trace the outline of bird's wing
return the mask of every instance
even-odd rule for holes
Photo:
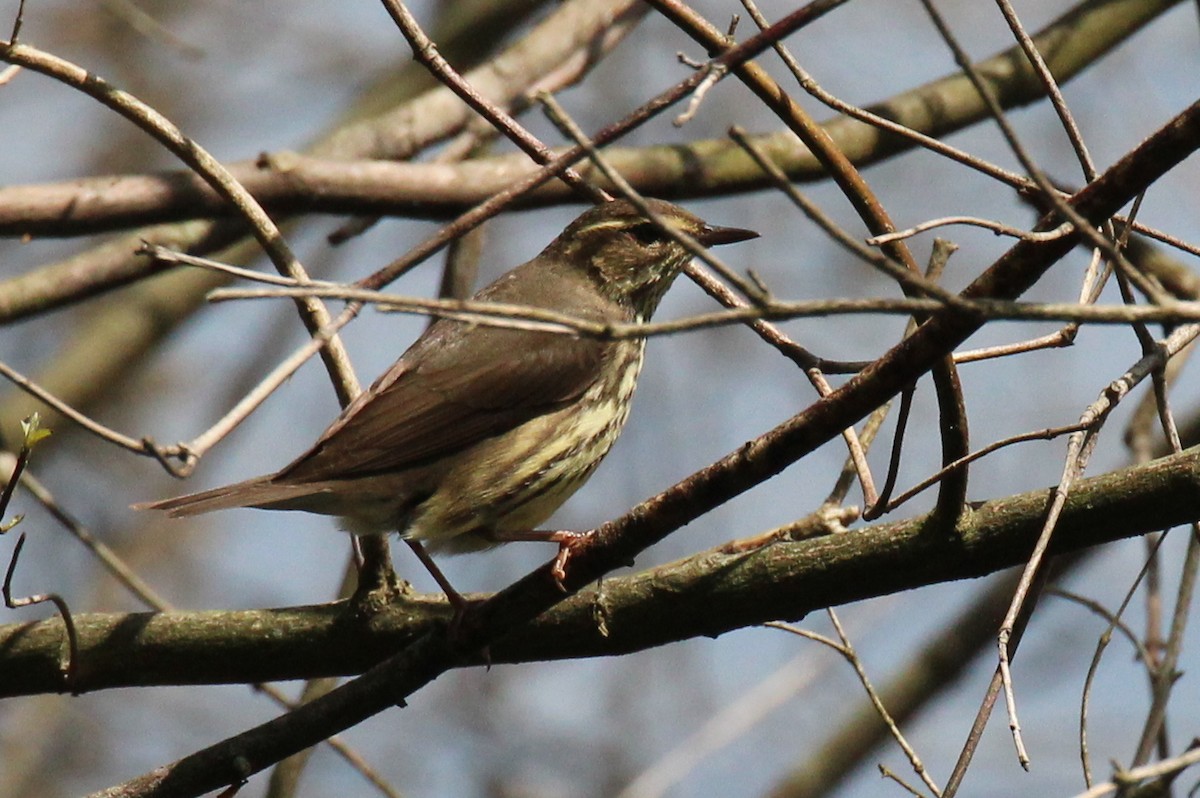
[[[445,320],[438,322],[325,432],[312,449],[276,475],[273,481],[302,482],[351,478],[417,467],[511,429],[535,417],[559,409],[580,396],[594,383],[615,343],[549,333],[476,326]]]

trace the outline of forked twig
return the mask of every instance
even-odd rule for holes
[[[15,609],[47,602],[53,603],[63,621],[66,639],[66,652],[60,659],[60,667],[66,684],[69,688],[75,684],[78,668],[78,637],[72,616],[64,599],[56,593],[45,593],[13,598],[11,586],[17,564],[27,536],[23,531],[19,536],[8,565],[1,591],[6,608]],[[8,479],[0,496],[0,522],[2,522],[13,493],[27,465],[33,447],[50,435],[50,430],[40,427],[39,414],[35,413],[22,421],[23,442]],[[23,516],[18,516],[6,523],[0,523],[0,535],[10,531],[23,520]]]
[[[60,668],[63,674],[65,683],[69,688],[75,684],[78,671],[79,650],[77,633],[71,613],[65,600],[58,593],[43,593],[13,598],[11,586],[18,560],[27,536],[23,531],[19,536],[7,568],[2,588],[2,593],[5,605],[10,610],[46,602],[53,603],[63,621],[66,641],[66,652],[60,659]]]
[[[890,714],[873,686],[857,653],[845,632],[835,611],[831,608],[826,611],[838,635],[839,641],[835,641],[827,637],[789,624],[774,622],[766,624],[766,626],[802,636],[828,646],[842,656],[853,668],[877,713],[888,728],[893,738],[907,757],[913,770],[936,797],[943,794],[930,775],[915,750],[908,742]]]

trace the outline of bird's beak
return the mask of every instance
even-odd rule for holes
[[[697,241],[707,247],[734,243],[759,237],[759,233],[747,229],[728,227],[716,227],[705,225],[699,233],[694,236]]]

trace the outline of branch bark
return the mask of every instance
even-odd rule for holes
[[[952,580],[978,577],[1022,563],[1036,539],[1050,491],[1044,489],[980,503],[964,514],[951,534],[942,534],[927,516],[733,554],[715,549],[630,576],[605,578],[600,589],[574,595],[543,616],[520,626],[490,647],[490,662],[505,663],[621,655],[700,636],[710,637],[773,620],[799,620],[813,610]],[[358,674],[447,622],[453,612],[442,597],[408,595],[372,618],[357,617],[346,603],[262,610],[75,615],[80,651],[75,688],[84,691],[133,686],[243,683]],[[1053,551],[1060,554],[1200,519],[1200,450],[1199,446],[1184,453],[1083,481],[1069,498]],[[0,697],[65,691],[59,666],[63,632],[60,618],[0,627]],[[484,665],[477,655],[462,664]]]

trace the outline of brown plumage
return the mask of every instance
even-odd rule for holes
[[[387,371],[349,406],[308,451],[276,473],[210,490],[135,507],[164,510],[175,518],[239,506],[305,511],[340,516],[346,529],[356,533],[397,532],[451,551],[479,548],[507,539],[526,538],[592,473],[622,429],[642,362],[644,340],[605,340],[439,319]],[[586,211],[540,254],[480,291],[474,299],[551,309],[594,321],[623,322],[647,320],[689,256],[684,248],[643,217],[629,202],[615,201]],[[681,208],[653,200],[650,207],[669,224],[709,246],[756,236],[745,230],[711,227]]]

